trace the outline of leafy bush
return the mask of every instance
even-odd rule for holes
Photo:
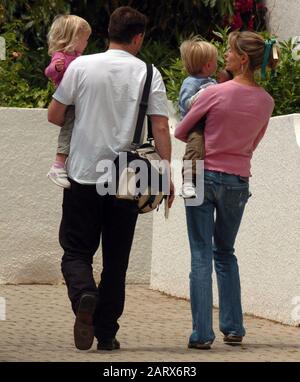
[[[74,13],[88,20],[92,27],[93,32],[86,53],[94,53],[105,49],[109,16],[114,9],[122,5],[129,5],[148,15],[149,19],[145,44],[139,56],[147,62],[152,62],[162,71],[167,84],[169,98],[176,101],[181,84],[186,75],[178,57],[179,53],[178,46],[181,40],[192,34],[200,34],[209,39],[214,38],[213,42],[219,50],[219,67],[223,66],[222,60],[226,47],[226,39],[229,28],[217,29],[216,25],[230,25],[232,29],[238,27],[259,30],[264,29],[266,9],[263,4],[263,0],[171,0],[163,2],[132,0],[97,1],[75,0],[68,2],[64,0],[53,0],[46,2],[42,0],[2,0],[0,6],[0,35],[6,39],[7,51],[7,61],[0,61],[0,106],[37,107],[46,107],[51,99],[53,91],[53,86],[44,75],[44,69],[48,64],[50,59],[47,53],[46,34],[55,15],[63,13]],[[282,44],[282,60],[278,70],[277,77],[261,83],[273,96],[276,102],[275,114],[299,111],[299,62],[291,59],[291,43],[287,42]]]
[[[164,67],[168,67],[171,63],[173,58],[177,56],[177,49],[170,47],[168,43],[159,41],[154,41],[150,39],[146,42],[144,44],[140,52],[139,53],[138,57],[144,61],[150,63],[155,63],[155,66],[161,71]]]
[[[275,101],[275,106],[273,116],[294,113],[300,113],[300,59],[294,60],[292,56],[293,45],[291,39],[290,40],[279,43],[281,51],[279,63],[274,76],[269,72],[266,80],[262,80],[260,76],[260,72],[257,72],[256,77],[257,82],[269,92]],[[173,59],[169,67],[163,69],[163,74],[169,99],[173,101],[176,106],[178,103],[178,98],[181,85],[187,74],[183,67],[181,60],[178,57]],[[218,50],[219,55],[218,66],[218,70],[224,66],[224,61],[223,59],[227,44],[227,37],[229,29],[219,29],[215,34],[218,39],[214,39],[210,42],[215,45]]]
[[[54,89],[51,83],[50,84],[45,77],[43,86],[34,86],[34,77],[39,74],[34,61],[31,60],[26,47],[23,42],[23,36],[21,32],[22,28],[22,21],[15,21],[5,27],[5,32],[3,35],[6,41],[6,48],[8,55],[6,60],[0,62],[0,105],[12,107],[46,107],[48,104]]]
[[[269,74],[268,80],[263,81],[259,79],[259,83],[271,94],[275,101],[274,115],[281,115],[295,113],[300,113],[300,59],[294,60],[292,56],[292,52],[294,47],[291,39],[279,43],[281,51],[280,61],[274,75]]]
[[[167,91],[168,99],[172,101],[176,107],[178,107],[179,97],[179,92],[183,81],[188,75],[185,69],[182,64],[181,58],[176,58],[172,59],[171,63],[168,68],[162,68],[163,76]]]

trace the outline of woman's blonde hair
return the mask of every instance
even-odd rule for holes
[[[194,36],[194,37],[188,40],[183,41],[183,42],[180,46],[181,59],[185,68],[190,75],[196,75],[201,73],[203,66],[214,58],[217,59],[218,52],[215,46],[208,42],[204,41],[198,36]]]
[[[230,49],[240,55],[245,54],[248,56],[249,60],[248,65],[248,69],[254,72],[262,67],[265,49],[266,46],[264,38],[260,35],[254,32],[248,31],[234,31],[229,34],[228,41]],[[278,62],[280,51],[278,45],[273,45],[272,49],[270,50],[270,54],[267,61],[267,66],[274,70]],[[275,58],[274,55],[273,48],[275,51]]]
[[[74,15],[62,15],[56,17],[53,22],[48,35],[48,52],[50,56],[56,51],[62,51],[68,53],[74,52],[78,39],[82,32],[91,33],[91,28],[88,22],[82,18],[78,16]]]

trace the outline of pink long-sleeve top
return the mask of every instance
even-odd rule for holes
[[[175,132],[175,137],[186,142],[189,132],[202,117],[206,114],[206,122],[204,131],[205,145],[204,169],[209,170],[218,171],[247,177],[251,176],[250,169],[251,165],[250,163],[253,152],[264,135],[274,108],[274,100],[263,88],[259,87],[241,84],[233,80],[209,87],[203,91],[191,109],[184,118],[177,126]]]
[[[76,52],[73,54],[69,54],[62,52],[54,52],[52,56],[51,61],[47,68],[45,70],[45,75],[53,81],[55,85],[55,87],[58,87],[60,83],[67,68],[72,61],[77,58],[80,54]],[[58,72],[55,67],[56,62],[59,58],[64,60],[64,67],[62,71]]]

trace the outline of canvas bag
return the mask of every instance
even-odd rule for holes
[[[120,201],[122,200],[131,201],[139,213],[146,213],[158,208],[167,194],[163,185],[163,177],[166,176],[165,171],[157,164],[162,160],[152,143],[153,139],[151,128],[148,125],[148,135],[147,139],[148,143],[140,144],[144,121],[148,104],[148,99],[152,80],[153,70],[152,64],[147,64],[147,75],[139,108],[139,112],[133,140],[130,151],[120,152],[114,163],[116,167],[116,198]],[[146,179],[147,183],[139,181],[140,173],[139,169],[134,165],[137,160],[143,162],[143,168],[147,175]],[[142,183],[144,183],[144,187],[141,187]],[[124,159],[126,153],[126,162]]]

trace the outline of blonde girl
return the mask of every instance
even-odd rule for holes
[[[45,70],[45,75],[53,81],[56,87],[58,87],[67,68],[73,60],[82,54],[87,45],[89,37],[91,33],[91,28],[88,22],[79,16],[73,15],[62,15],[55,18],[48,34],[48,52],[51,57],[51,61],[49,65]],[[74,123],[75,113],[74,106],[69,106],[66,112],[64,125],[62,127],[58,139],[58,145],[56,158],[47,175],[49,179],[59,186],[65,188],[71,188],[69,183],[65,166],[66,160],[69,154],[70,142]]]

